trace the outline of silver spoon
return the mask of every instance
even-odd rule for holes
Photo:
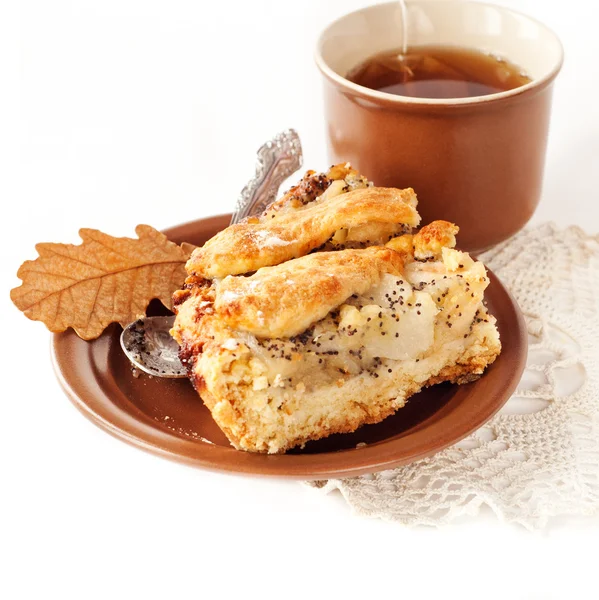
[[[301,168],[303,160],[300,139],[295,129],[288,129],[278,134],[258,149],[254,178],[253,176],[242,190],[236,204],[235,210],[232,215],[231,224],[237,223],[249,216],[262,213],[275,199],[280,186],[284,180]]]
[[[254,177],[248,183],[241,192],[232,215],[231,224],[237,223],[248,216],[261,213],[276,197],[279,188],[283,181],[299,169],[303,163],[301,143],[296,130],[290,129],[280,133],[260,147],[258,151]],[[135,367],[152,376],[168,378],[183,378],[187,376],[187,370],[178,357],[179,346],[169,333],[174,324],[175,316],[165,317],[143,317],[125,327],[120,337],[121,346],[125,354]]]

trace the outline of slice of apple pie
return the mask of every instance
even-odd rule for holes
[[[464,383],[478,378],[501,350],[496,323],[483,304],[484,291],[489,282],[483,264],[454,249],[457,226],[438,220],[411,234],[419,219],[414,191],[374,187],[347,166],[335,166],[325,175],[308,174],[304,181],[257,218],[228,228],[194,252],[187,265],[189,275],[185,288],[176,294],[177,318],[172,333],[181,347],[181,357],[196,388],[217,423],[237,449],[278,454],[307,441],[354,430],[364,424],[379,422],[403,406],[408,398],[426,386],[445,381]]]

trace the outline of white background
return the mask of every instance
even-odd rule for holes
[[[132,235],[136,223],[147,222],[162,227],[231,209],[238,192],[253,171],[255,149],[275,132],[293,125],[302,134],[306,167],[326,168],[319,76],[311,58],[317,32],[331,19],[366,3],[362,0],[257,0],[242,2],[191,0],[26,0],[2,3],[0,18],[0,194],[2,210],[2,350],[0,516],[0,598],[155,598],[310,597],[527,598],[597,598],[597,541],[599,518],[553,520],[544,531],[532,534],[519,527],[500,523],[489,511],[440,530],[406,527],[354,517],[339,496],[323,496],[297,483],[219,475],[170,463],[117,441],[85,420],[64,397],[53,375],[49,358],[49,335],[41,324],[29,322],[9,303],[8,290],[18,284],[15,273],[22,260],[35,257],[34,244],[41,241],[77,242],[78,227],[95,227],[116,235]],[[507,4],[535,16],[557,30],[566,48],[566,63],[557,84],[543,201],[533,221],[554,220],[599,232],[599,87],[599,33],[594,3],[583,1],[503,0]]]

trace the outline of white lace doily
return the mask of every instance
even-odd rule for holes
[[[489,505],[500,518],[532,528],[544,526],[550,516],[594,514],[599,508],[599,237],[589,237],[579,228],[558,229],[555,225],[547,224],[532,230],[526,230],[482,256],[483,261],[497,274],[516,298],[526,317],[530,338],[529,354],[526,372],[516,393],[492,420],[470,437],[432,457],[396,469],[348,479],[310,482],[327,493],[338,488],[357,514],[414,524],[442,525],[462,515],[476,514],[482,504]]]

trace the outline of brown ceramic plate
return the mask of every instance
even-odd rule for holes
[[[497,318],[503,346],[503,352],[482,378],[473,383],[460,386],[448,384],[433,386],[412,397],[405,407],[379,424],[364,426],[352,434],[338,435],[307,444],[304,449],[273,456],[246,453],[232,448],[187,380],[159,379],[142,375],[136,378],[119,345],[120,326],[112,325],[96,341],[84,342],[71,330],[53,337],[53,360],[60,383],[77,408],[95,423],[120,439],[162,456],[199,467],[239,473],[310,479],[351,476],[390,468],[428,456],[460,440],[478,428],[499,410],[514,391],[524,368],[527,351],[527,339],[524,321],[518,306],[497,278],[490,272],[491,283],[486,294],[489,308]],[[223,215],[193,222],[170,229],[165,232],[173,241],[200,244],[229,224],[230,215]],[[368,445],[355,448],[362,441]]]

